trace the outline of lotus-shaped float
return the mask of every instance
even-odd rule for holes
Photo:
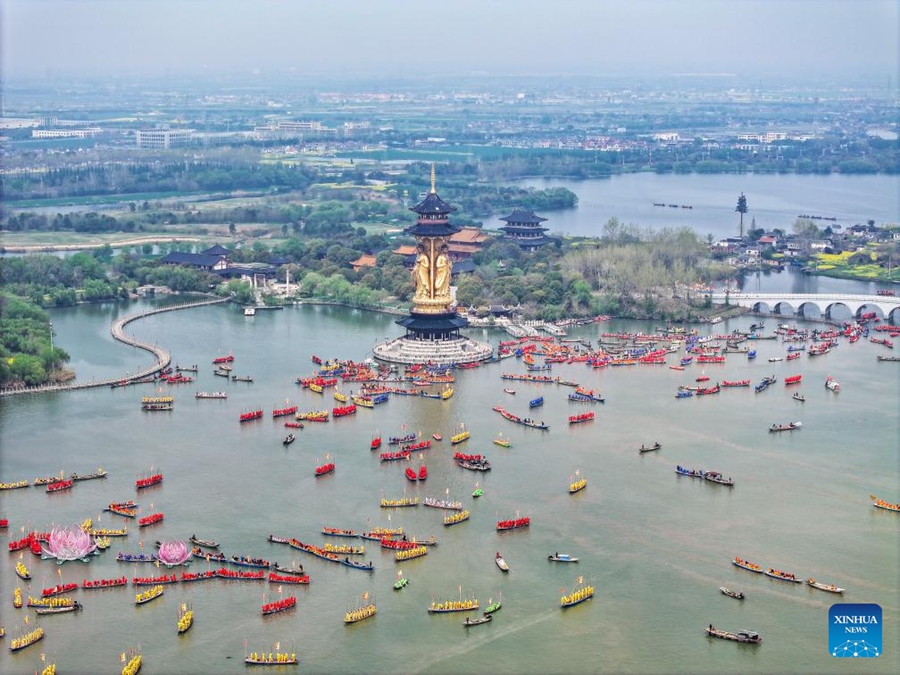
[[[157,556],[160,562],[170,567],[178,565],[187,564],[191,556],[191,552],[185,541],[175,540],[170,540],[161,542]]]
[[[56,559],[58,565],[68,561],[80,560],[87,563],[92,555],[98,555],[97,546],[92,540],[89,534],[78,525],[56,526],[51,531],[46,546],[41,547],[41,559]]]

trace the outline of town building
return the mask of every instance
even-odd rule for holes
[[[138,130],[136,133],[136,143],[138,148],[161,149],[166,149],[188,145],[194,140],[194,130],[188,129],[151,129],[149,130]]]

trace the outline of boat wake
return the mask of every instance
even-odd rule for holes
[[[444,671],[442,667],[434,667],[451,659],[458,665],[456,658],[480,648],[489,642],[502,638],[550,619],[559,616],[557,607],[533,616],[525,620],[516,620],[514,624],[504,625],[505,621],[492,621],[492,627],[497,630],[481,631],[467,635],[464,643],[458,643],[439,652],[431,652],[431,658],[417,658],[415,662],[416,668],[406,672],[415,673],[422,673],[428,671]],[[453,667],[447,670],[452,671]]]

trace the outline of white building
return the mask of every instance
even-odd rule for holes
[[[194,130],[190,129],[153,129],[149,130],[138,130],[136,133],[136,143],[138,148],[165,149],[187,145],[194,139]]]

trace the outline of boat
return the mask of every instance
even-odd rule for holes
[[[380,434],[376,434],[372,439],[370,446],[370,450],[376,450],[381,447],[382,443],[382,439]]]
[[[286,567],[279,565],[277,562],[272,564],[271,569],[282,574],[291,575],[301,576],[305,574],[304,569],[302,565],[291,567]]]
[[[480,617],[475,619],[466,618],[463,624],[465,626],[470,626],[479,625],[491,622],[493,618],[492,614],[485,614]]]
[[[788,386],[801,383],[802,375],[799,374],[786,377],[784,381],[785,386]]]
[[[594,588],[590,585],[584,585],[583,581],[583,577],[579,577],[575,586],[572,591],[568,594],[561,596],[560,601],[560,607],[565,608],[577,605],[592,598],[594,594]]]
[[[104,478],[107,476],[107,472],[101,468],[97,468],[99,469],[95,472],[88,474],[81,475],[73,472],[70,476],[70,479],[74,481],[80,481]]]
[[[473,491],[472,496],[473,498],[477,498],[482,497],[484,493],[482,488],[481,488],[476,485],[476,487]]]
[[[510,519],[498,521],[496,525],[496,531],[506,531],[524,528],[530,526],[530,517],[526,516],[527,517],[518,517],[514,519]]]
[[[187,632],[192,627],[193,623],[194,614],[190,605],[182,604],[179,610],[177,621],[177,634],[181,635]]]
[[[568,489],[569,493],[572,494],[579,492],[586,488],[587,483],[586,478],[583,477],[570,483]]]
[[[427,466],[423,464],[419,467],[418,476],[418,480],[423,481],[427,479]]]
[[[677,391],[675,397],[678,398],[686,398],[691,397],[695,394],[693,391],[680,389],[681,390]]]
[[[74,484],[74,480],[59,480],[52,483],[47,484],[46,488],[46,492],[51,493],[67,490],[72,488]]]
[[[580,559],[565,553],[556,552],[547,556],[548,561],[556,562],[571,563],[577,563]]]
[[[708,481],[728,486],[733,486],[734,482],[732,478],[725,478],[720,472],[714,471],[708,471],[704,473],[703,478]]]
[[[777,378],[773,376],[769,376],[762,379],[760,383],[754,387],[756,393],[760,393],[776,382],[777,382]]]
[[[20,561],[15,564],[15,571],[16,575],[20,578],[24,580],[31,580],[31,575],[29,571],[25,565]]]
[[[416,471],[410,467],[406,467],[405,471],[405,475],[408,480],[415,483],[418,479]],[[383,503],[386,500],[382,500]]]
[[[755,644],[760,644],[762,639],[757,632],[744,630],[733,633],[717,629],[710,624],[706,629],[707,636],[744,643]]]
[[[776,362],[780,362],[784,360],[783,357],[769,357],[768,362],[772,363]]]
[[[508,572],[509,568],[508,564],[502,556],[498,550],[495,555],[495,563],[500,570],[504,572]]]
[[[469,519],[470,515],[470,511],[466,510],[462,510],[462,511],[446,516],[443,521],[444,526],[451,526],[465,521]]]
[[[511,395],[515,395],[516,393],[517,392],[513,389],[509,388],[504,388],[504,392]]]
[[[234,382],[239,382],[252,383],[253,379],[248,376],[242,376],[232,375],[230,379]]]
[[[249,307],[245,307],[243,311],[244,316],[254,316],[256,313],[256,308],[251,306]]]
[[[13,638],[10,642],[9,648],[11,652],[15,652],[25,648],[41,640],[44,636],[44,631],[42,627],[38,627],[18,638]]]
[[[330,536],[353,538],[359,537],[360,533],[353,530],[343,529],[323,526],[322,530],[322,534]],[[271,542],[274,535],[270,535],[270,540]]]
[[[428,614],[449,613],[475,611],[479,609],[479,605],[478,600],[473,598],[465,600],[450,600],[439,603],[433,600],[428,609]]]
[[[799,422],[792,422],[785,424],[772,424],[769,430],[770,433],[786,431],[791,431],[800,428],[803,424]]]
[[[737,566],[743,569],[753,572],[759,573],[763,573],[763,570],[761,566],[748,561],[742,559],[738,557],[734,557],[732,561],[733,565]]]
[[[83,608],[83,607],[77,600],[67,605],[43,607],[35,607],[34,610],[37,615],[47,615],[67,613],[77,611]]]
[[[116,587],[121,586],[125,586],[128,582],[127,577],[123,575],[121,578],[99,579],[93,580],[83,579],[81,587],[83,589],[95,589]]]
[[[377,613],[377,609],[375,603],[368,603],[368,598],[368,594],[364,594],[363,599],[367,604],[364,605],[360,604],[357,609],[346,612],[344,620],[345,624],[351,624],[369,618]]]
[[[286,407],[273,409],[272,414],[272,418],[276,418],[289,415],[296,414],[299,407],[295,405],[291,405]]]
[[[799,392],[795,392],[792,396],[793,399],[801,402],[805,402],[805,396],[804,396]]]
[[[442,435],[438,434],[439,433],[435,433],[431,435],[434,440],[439,442],[442,441]]]
[[[676,468],[676,474],[682,475],[694,478],[703,478],[705,472],[701,469],[690,469],[677,465]]]
[[[508,448],[511,447],[510,441],[504,438],[501,435],[493,440],[493,443],[499,446]]]
[[[163,481],[163,474],[159,473],[147,477],[136,480],[136,484],[135,485],[138,490],[150,487],[158,484]]]
[[[228,356],[222,357],[218,357],[214,358],[212,363],[215,365],[217,364],[230,363],[234,362],[234,356],[230,354]]]
[[[270,572],[268,576],[269,583],[275,583],[293,585],[308,585],[310,582],[310,576],[305,574],[285,576]]]
[[[655,442],[652,446],[646,447],[642,444],[640,448],[639,447],[639,452],[642,453],[654,451],[661,449],[661,445],[659,442]]]
[[[825,584],[817,581],[813,578],[809,578],[805,581],[809,586],[828,592],[838,594],[842,594],[845,589],[837,587],[836,585],[830,584]]]
[[[277,652],[261,653],[254,652],[244,658],[245,665],[252,666],[271,666],[298,665],[299,662],[294,652],[290,654]]]
[[[424,556],[428,554],[428,548],[422,545],[417,545],[413,542],[408,542],[414,544],[410,547],[404,548],[396,551],[394,555],[395,557],[395,561],[404,561]]]
[[[536,398],[529,401],[529,408],[533,408],[537,407],[542,406],[544,402],[544,398],[542,396]]]
[[[289,610],[296,607],[296,596],[289,596],[280,600],[264,604],[261,607],[261,612],[263,616],[267,616]]]
[[[732,590],[726,587],[720,587],[720,591],[724,594],[730,597],[741,600],[745,598],[743,592],[739,591]]]
[[[144,527],[158,523],[164,520],[164,513],[155,513],[139,519],[138,523],[139,527]]]
[[[295,441],[295,435],[291,433],[286,436],[283,441],[283,445],[287,446],[288,445],[289,445]]]
[[[408,585],[409,581],[408,579],[401,577],[393,585],[393,589],[398,591],[404,588]]]
[[[733,381],[723,380],[719,383],[721,387],[727,387],[725,388],[736,387],[749,387],[751,383],[751,379],[744,379],[746,380]]]
[[[891,503],[884,500],[880,499],[873,495],[870,495],[870,498],[873,502],[873,506],[877,508],[896,512],[900,512],[900,504]]]
[[[794,574],[774,569],[770,567],[764,571],[764,574],[772,578],[795,583],[802,583],[803,580],[798,578]]]
[[[465,430],[452,436],[451,437],[451,445],[456,445],[463,442],[468,440],[470,437],[470,432],[467,430]]]
[[[489,598],[489,603],[487,607],[483,610],[483,615],[490,615],[500,610],[502,606],[502,599],[494,602]]]
[[[157,585],[137,595],[135,595],[135,605],[142,605],[150,602],[163,595],[164,591],[164,585]]]
[[[833,377],[829,376],[826,380],[825,385],[828,389],[836,393],[840,392],[840,385]]]
[[[333,462],[329,462],[322,465],[316,467],[314,473],[315,477],[320,477],[335,472],[335,465]]]
[[[198,546],[207,548],[216,549],[219,547],[218,543],[214,541],[210,540],[205,540],[197,538],[194,534],[190,536],[189,541]]]
[[[569,425],[582,423],[594,420],[595,418],[595,413],[592,411],[583,413],[577,415],[573,415],[568,417],[568,421]]]

